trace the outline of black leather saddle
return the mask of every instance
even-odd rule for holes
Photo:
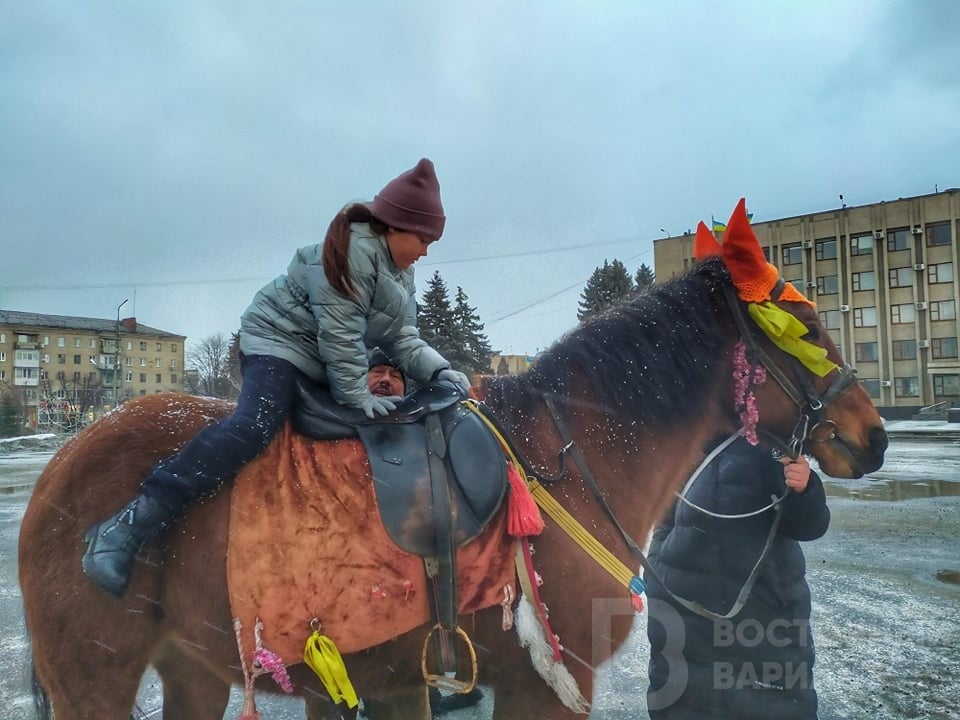
[[[368,455],[381,517],[391,539],[403,550],[422,557],[438,555],[438,531],[441,546],[448,541],[459,547],[477,536],[489,522],[502,503],[507,487],[506,459],[498,441],[477,413],[464,406],[458,386],[446,381],[434,381],[405,397],[389,415],[371,420],[360,410],[338,405],[323,387],[300,379],[300,396],[292,415],[294,429],[305,436],[322,440],[360,437]],[[448,519],[450,538],[443,538]]]

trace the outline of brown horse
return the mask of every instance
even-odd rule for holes
[[[819,378],[757,330],[736,295],[727,261],[714,256],[697,264],[688,274],[656,286],[610,312],[581,325],[540,356],[525,375],[484,379],[476,390],[531,464],[547,474],[556,473],[558,453],[570,438],[583,457],[549,488],[554,497],[624,563],[637,567],[621,535],[584,481],[585,474],[594,476],[622,529],[641,542],[672,501],[673,495],[718,440],[741,425],[734,405],[733,348],[742,338],[751,345],[750,356],[769,363],[768,380],[755,388],[762,441],[812,454],[830,476],[855,478],[880,467],[887,442],[880,418],[809,306],[800,302],[776,302],[806,326],[805,340],[824,349],[838,368]],[[84,530],[128,501],[153,463],[179,447],[204,424],[228,411],[226,404],[186,396],[160,395],[131,402],[77,436],[51,460],[38,482],[23,522],[20,540],[20,578],[37,679],[58,720],[122,720],[130,714],[142,674],[151,663],[163,680],[164,719],[212,720],[223,716],[231,685],[242,681],[231,624],[225,565],[229,493],[224,491],[191,508],[173,529],[144,548],[127,595],[118,601],[98,589],[80,570]],[[536,541],[535,567],[543,579],[541,594],[563,649],[563,659],[584,700],[592,699],[595,669],[612,655],[628,635],[633,619],[624,589],[550,520]],[[494,719],[563,718],[576,715],[538,675],[515,633],[502,631],[502,609],[496,606],[460,619],[479,649],[480,683],[494,689]],[[374,717],[429,717],[419,663],[426,626],[345,658],[352,680]],[[338,717],[314,675],[299,664],[290,675],[311,719]],[[568,435],[561,431],[545,399],[549,397]],[[265,677],[263,691],[276,687]]]

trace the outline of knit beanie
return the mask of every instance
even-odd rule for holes
[[[388,366],[400,369],[399,368],[398,364],[391,359],[385,352],[378,347],[375,347],[369,355],[368,367],[372,368],[376,366]]]
[[[377,194],[369,205],[371,213],[378,219],[389,226],[401,230],[420,234],[431,240],[437,240],[442,234],[446,223],[440,195],[440,190],[433,163],[428,159],[422,158],[414,168],[403,173],[391,181]]]

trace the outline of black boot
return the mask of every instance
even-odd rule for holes
[[[154,499],[141,494],[115,515],[89,529],[84,537],[88,545],[82,561],[84,572],[101,588],[115,597],[122,597],[127,588],[135,556],[145,542],[160,532],[175,513],[173,509],[158,502]]]

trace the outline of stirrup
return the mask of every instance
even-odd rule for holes
[[[478,675],[478,666],[476,652],[473,644],[466,632],[459,626],[452,631],[444,628],[439,622],[431,628],[424,642],[421,660],[421,667],[422,675],[427,686],[451,693],[466,694],[472,691],[476,686]],[[435,632],[450,632],[462,638],[469,652],[471,662],[472,676],[469,680],[463,680],[443,674],[429,673],[427,666],[427,657],[430,641]]]

